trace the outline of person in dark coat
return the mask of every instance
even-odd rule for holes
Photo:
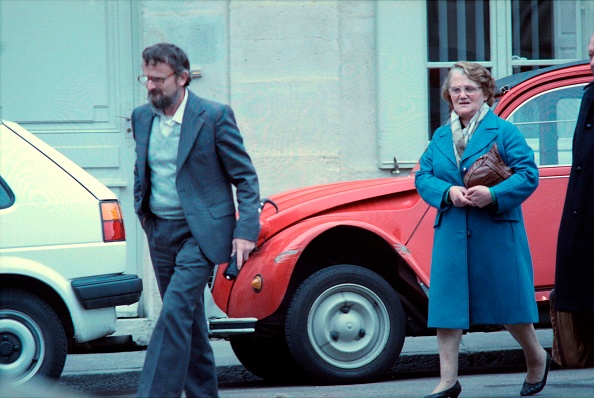
[[[573,139],[573,160],[559,232],[558,239],[555,286],[555,302],[557,311],[594,315],[594,155],[594,81],[585,87]],[[591,69],[594,74],[594,34],[590,40],[588,49]]]
[[[582,368],[594,364],[594,254],[592,250],[594,238],[594,81],[585,87],[574,134],[572,152],[573,160],[558,237],[554,294],[551,295],[551,319],[554,333],[553,348],[554,358],[561,366],[571,368]],[[590,40],[588,48],[591,69],[594,74],[594,34]]]
[[[420,162],[420,168],[415,177],[416,188],[423,199],[438,210],[434,226],[434,241],[429,291],[429,310],[428,327],[437,328],[441,381],[428,398],[457,397],[461,391],[458,375],[458,354],[462,333],[472,325],[504,325],[525,351],[528,372],[521,392],[523,396],[536,394],[544,388],[550,364],[550,357],[540,344],[532,323],[539,321],[534,292],[532,261],[520,206],[538,186],[538,170],[534,160],[534,154],[517,128],[512,124],[496,116],[488,107],[494,103],[495,83],[488,70],[477,63],[458,62],[451,68],[442,88],[442,97],[449,103],[452,110],[449,123],[437,129]],[[463,181],[464,174],[479,157],[489,151],[495,142],[504,161],[514,172],[509,178],[492,187],[480,186],[465,188]]]

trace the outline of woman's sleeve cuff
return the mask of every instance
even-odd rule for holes
[[[451,186],[445,191],[444,198],[443,196],[442,202],[448,205],[452,204],[452,203],[449,196],[450,191],[451,187]]]
[[[489,189],[491,196],[492,200],[492,204],[495,205],[497,204],[497,200],[494,192],[492,188],[489,187]]]

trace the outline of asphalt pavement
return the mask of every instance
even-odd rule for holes
[[[84,391],[91,392],[121,390],[135,391],[145,356],[145,351],[81,354],[68,355],[63,373],[57,385],[66,388],[78,388],[84,384]],[[460,352],[460,372],[468,374],[478,373],[488,368],[490,372],[526,369],[524,355],[518,344],[506,330],[488,333],[478,332],[463,335]],[[439,363],[436,336],[406,338],[401,355],[386,377],[393,378],[408,374],[419,376],[435,376],[439,374]],[[220,386],[259,379],[244,368],[234,354],[228,341],[223,340],[212,340]],[[541,344],[550,351],[553,337],[551,329],[536,330]]]
[[[43,387],[29,390],[29,394],[17,396],[79,397],[91,395],[95,396],[134,396],[144,361],[146,351],[81,354],[72,354],[67,357],[65,368],[51,396]],[[525,369],[525,362],[523,353],[517,342],[505,331],[486,333],[480,332],[463,334],[460,350],[460,374],[474,374],[516,371],[522,373]],[[388,380],[425,377],[437,377],[439,373],[439,358],[437,352],[437,340],[435,336],[427,337],[407,337],[399,359],[383,379]],[[222,340],[212,340],[220,387],[231,387],[237,384],[261,380],[244,368],[234,354],[228,341]],[[550,351],[553,339],[552,329],[537,330],[538,337],[543,347]]]

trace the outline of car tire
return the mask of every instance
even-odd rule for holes
[[[280,381],[284,382],[297,380],[301,374],[298,367],[292,358],[287,346],[285,336],[281,334],[280,336],[269,337],[253,336],[247,335],[230,337],[231,346],[235,354],[244,367],[253,374],[261,378],[274,381]]]
[[[35,378],[43,378],[47,380],[56,380],[60,377],[66,360],[68,343],[62,323],[54,310],[43,300],[37,296],[24,290],[9,288],[0,290],[0,379],[7,379],[12,381],[16,384],[20,384]]]
[[[287,313],[285,329],[289,350],[295,360],[304,372],[316,381],[335,383],[355,383],[369,381],[378,377],[388,371],[400,355],[406,333],[406,317],[398,294],[380,275],[368,269],[353,265],[336,265],[319,271],[307,278],[300,286],[293,297]]]

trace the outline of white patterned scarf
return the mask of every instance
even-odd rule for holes
[[[469,125],[464,128],[462,128],[459,117],[454,111],[452,111],[450,120],[451,126],[454,151],[457,163],[459,165],[463,153],[475,130],[486,115],[490,109],[486,102],[482,106],[479,110],[471,119]]]

